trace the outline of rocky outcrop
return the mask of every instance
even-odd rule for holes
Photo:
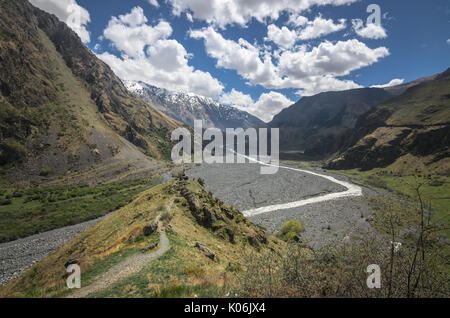
[[[218,260],[216,258],[215,252],[214,254],[208,247],[207,247],[199,242],[196,242],[195,247],[197,248],[204,253],[204,255],[214,261]]]
[[[155,221],[148,224],[143,228],[143,233],[145,236],[149,236],[155,233],[158,229],[158,222]]]
[[[245,218],[242,213],[231,207],[226,206],[223,202],[214,197],[210,192],[206,191],[203,187],[200,193],[195,193],[187,188],[189,181],[184,173],[178,179],[174,186],[177,192],[185,199],[191,213],[198,224],[212,231],[217,236],[224,240],[228,241],[234,244],[245,238],[252,246],[256,247],[262,244],[267,244],[266,231],[262,228],[254,225]]]

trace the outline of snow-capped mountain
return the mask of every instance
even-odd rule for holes
[[[227,128],[237,128],[242,127],[243,129],[264,123],[260,119],[244,111],[239,110],[234,107],[226,106],[216,102],[211,99],[193,94],[174,92],[147,84],[143,82],[131,81],[124,81],[125,86],[132,92],[146,102],[150,103],[169,116],[182,122],[192,127],[195,120],[203,119],[203,128],[216,127],[224,131]]]

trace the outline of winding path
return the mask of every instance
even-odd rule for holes
[[[67,297],[70,298],[84,298],[91,294],[95,293],[108,287],[119,280],[139,272],[148,262],[157,259],[166,253],[170,248],[170,244],[165,232],[165,229],[161,225],[159,221],[160,216],[158,216],[156,221],[158,222],[158,231],[160,235],[159,249],[154,252],[130,257],[113,267],[101,276],[93,283],[76,291]],[[170,213],[173,203],[173,198],[167,209]]]

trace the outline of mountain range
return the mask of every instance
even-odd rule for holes
[[[194,120],[202,120],[204,128],[216,127],[222,130],[229,128],[241,128],[246,129],[254,126],[264,124],[261,120],[250,114],[233,107],[223,105],[212,100],[212,99],[197,95],[179,92],[174,92],[137,81],[125,81],[124,84],[129,90],[146,102],[155,106],[161,111],[167,115],[192,127],[194,124]]]

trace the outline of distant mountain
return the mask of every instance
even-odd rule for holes
[[[129,81],[125,81],[124,84],[129,90],[146,102],[150,103],[169,116],[186,124],[192,127],[195,119],[202,119],[205,128],[214,127],[224,130],[227,128],[237,128],[241,127],[245,129],[264,123],[260,119],[246,112],[237,109],[233,107],[223,105],[208,98],[193,94],[189,94],[178,92],[172,92],[168,90],[150,85],[143,82]]]
[[[267,126],[273,128],[280,128],[280,150],[303,150],[314,155],[326,153],[331,153],[335,151],[335,137],[350,128],[354,127],[358,118],[373,107],[382,102],[387,100],[393,96],[392,94],[383,89],[377,88],[364,88],[342,91],[326,92],[310,97],[303,97],[296,103],[277,114]]]
[[[284,151],[303,151],[306,156],[320,158],[328,157],[336,153],[348,144],[348,140],[342,137],[345,132],[354,128],[359,117],[383,102],[402,94],[410,88],[437,79],[439,73],[396,86],[381,88],[365,88],[342,91],[335,91],[325,92],[309,97],[303,97],[296,103],[277,114],[267,126],[280,128],[280,149]]]
[[[170,152],[170,132],[181,124],[130,93],[109,67],[92,53],[69,27],[54,16],[32,6],[27,0],[0,0],[0,165],[3,169],[14,167],[26,172],[24,175],[39,175],[42,169],[51,168],[54,173],[61,174],[74,167],[87,167],[112,157],[121,152],[123,163],[129,158],[137,158],[144,153],[158,159],[166,158]]]
[[[434,167],[433,169],[447,174],[450,173],[450,69],[433,77],[434,79],[408,89],[401,95],[377,106],[362,116],[357,122],[354,129],[350,130],[342,136],[345,146],[338,157],[330,162],[326,167],[335,169],[361,168],[366,170],[378,167],[385,167],[397,162],[399,165],[415,167],[422,163],[425,167]]]

